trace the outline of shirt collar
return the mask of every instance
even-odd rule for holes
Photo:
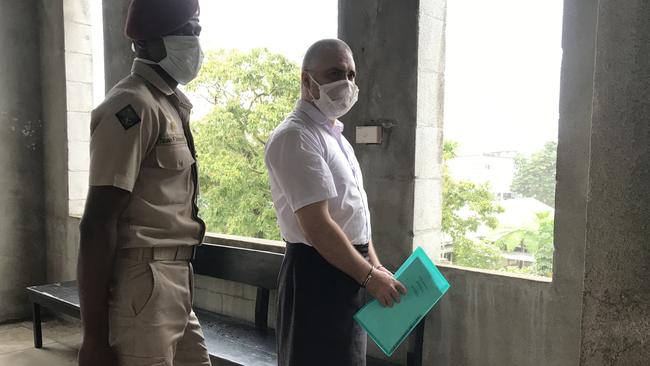
[[[148,82],[154,86],[167,96],[174,94],[174,91],[155,70],[145,63],[140,60],[135,59],[132,66],[132,73],[142,77]]]
[[[342,133],[344,129],[344,124],[337,119],[333,127],[330,122],[324,114],[312,104],[307,101],[300,99],[296,104],[296,109],[303,112],[308,115],[310,119],[314,122],[337,132]]]

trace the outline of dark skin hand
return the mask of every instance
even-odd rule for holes
[[[118,188],[107,186],[89,187],[85,210],[80,226],[80,246],[78,262],[78,276],[83,334],[83,342],[79,352],[79,366],[111,366],[116,365],[116,359],[109,345],[108,336],[108,307],[109,289],[115,256],[117,248],[117,227],[118,219],[127,206],[130,193]]]
[[[85,209],[80,228],[80,246],[78,262],[78,277],[83,335],[83,340],[79,353],[79,366],[117,366],[117,360],[109,344],[109,331],[108,312],[109,290],[117,247],[117,233],[118,219],[129,204],[130,192],[110,186],[90,186]],[[135,42],[136,56],[158,62],[166,56],[164,42],[160,39]],[[193,19],[182,27],[167,35],[177,35],[198,36],[202,30],[197,19]],[[157,65],[150,65],[174,90],[179,84]]]

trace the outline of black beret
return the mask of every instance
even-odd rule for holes
[[[125,35],[132,40],[149,40],[158,38],[180,28],[184,25],[199,13],[199,0],[132,0],[129,6],[127,16],[125,28]]]

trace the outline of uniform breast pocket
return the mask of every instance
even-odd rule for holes
[[[179,171],[189,169],[195,161],[188,147],[184,145],[176,144],[178,145],[160,146],[156,147],[155,153],[157,165],[163,169]]]
[[[175,144],[177,145],[159,146],[155,148],[155,167],[151,172],[151,184],[147,185],[146,194],[150,202],[162,204],[178,204],[190,202],[193,191],[193,185],[191,175],[191,168],[195,161],[188,147],[183,144]]]

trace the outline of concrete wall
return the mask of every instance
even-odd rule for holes
[[[0,6],[0,83],[3,87],[0,91],[0,169],[0,201],[2,208],[0,219],[0,302],[0,322],[26,316],[29,308],[24,287],[45,280],[44,196],[43,181],[43,125],[41,113],[40,68],[38,0],[1,0]]]
[[[378,249],[383,253],[386,265],[395,269],[411,252],[414,245],[421,245],[435,256],[440,247],[429,243],[439,243],[441,187],[440,179],[442,108],[442,93],[444,62],[444,33],[445,1],[441,0],[423,2],[417,1],[343,1],[339,2],[339,38],[349,43],[354,53],[357,70],[357,82],[360,88],[359,103],[342,119],[345,124],[344,134],[354,145],[356,154],[364,174],[364,184],[368,194],[373,226],[373,238]],[[380,125],[384,127],[384,139],[381,145],[355,145],[355,127],[365,125]]]
[[[554,279],[552,283],[447,267],[442,270],[452,284],[451,290],[426,320],[424,365],[470,365],[577,365],[579,361],[582,280],[584,271],[585,219],[591,102],[589,87],[593,74],[595,27],[595,8],[593,2],[575,0],[566,2],[563,77],[562,91],[561,136],[558,154],[563,161],[558,164],[557,223]],[[402,2],[366,1],[340,1],[340,35],[355,50],[361,93],[360,102],[346,122],[346,126],[382,118],[397,119],[398,125],[391,130],[387,144],[376,146],[354,146],[362,164],[371,202],[374,202],[373,221],[380,254],[393,264],[402,260],[410,248],[402,245],[417,234],[418,217],[408,213],[423,200],[417,194],[418,171],[417,164],[423,156],[437,164],[427,169],[439,169],[439,153],[435,148],[418,155],[418,138],[439,147],[442,110],[442,90],[444,65],[438,58],[444,57],[445,2],[429,0]],[[440,208],[440,201],[436,202],[429,196],[426,204]],[[420,88],[422,80],[435,80],[434,87],[426,85]],[[426,134],[419,133],[424,125],[433,129]],[[431,180],[428,190],[435,189],[435,180]],[[394,359],[403,363],[403,358],[398,354]],[[433,92],[428,97],[423,90]]]
[[[102,0],[103,6],[104,46],[105,87],[108,92],[115,84],[130,73],[131,68],[134,55],[131,49],[131,43],[124,37],[124,28],[127,10],[130,2],[126,1]]]
[[[424,365],[532,365],[557,366],[643,365],[649,357],[650,251],[647,243],[650,197],[647,183],[650,179],[649,74],[650,5],[638,0],[628,2],[565,0],[565,4],[558,158],[554,281],[550,282],[442,266],[453,288],[427,318]],[[68,159],[71,138],[83,144],[83,115],[78,116],[79,131],[71,127],[72,113],[87,113],[70,107],[84,98],[70,91],[70,83],[87,83],[83,76],[70,75],[72,58],[85,59],[84,50],[72,49],[75,42],[84,42],[84,2],[0,0],[0,47],[12,51],[0,53],[0,76],[5,92],[0,100],[0,123],[6,130],[0,137],[0,183],[7,189],[0,191],[0,201],[6,208],[0,218],[0,275],[4,280],[0,286],[0,321],[26,315],[25,285],[45,280],[46,242],[48,280],[72,279],[75,272],[78,219],[69,218],[68,168],[76,163]],[[354,141],[354,126],[395,121],[383,145],[356,146],[369,194],[377,244],[381,256],[393,268],[405,258],[418,240],[435,242],[438,220],[435,216],[440,153],[439,148],[442,114],[444,2],[431,0],[411,1],[354,0],[340,2],[340,34],[355,50],[361,93],[359,104],[345,120],[347,137]],[[195,298],[197,306],[249,320],[253,320],[255,290],[249,286],[197,276]],[[122,32],[125,4],[105,0],[107,89],[129,72],[132,56]],[[392,359],[404,364],[406,345]],[[37,12],[39,17],[21,16]]]
[[[41,26],[41,54],[49,56],[41,59],[43,108],[43,112],[45,124],[44,145],[44,165],[45,185],[48,187],[45,192],[45,202],[47,245],[47,276],[50,281],[69,279],[69,273],[74,267],[62,247],[73,246],[67,241],[68,197],[68,157],[66,112],[65,43],[63,13],[63,1],[40,0]]]
[[[606,365],[647,365],[650,361],[650,100],[650,2],[641,0],[628,1],[624,3],[608,0],[599,1],[595,75],[593,82],[594,95],[591,135],[591,156],[589,168],[589,199],[587,209],[587,235],[584,302],[583,300],[581,365],[597,366]]]
[[[93,77],[92,44],[94,37],[92,30],[92,20],[90,8],[90,0],[63,0],[63,12],[65,42],[66,117],[67,125],[67,135],[66,144],[69,150],[68,159],[68,206],[70,215],[80,216],[83,212],[88,188],[90,124],[90,113],[93,108]],[[101,37],[101,33],[96,36]]]
[[[422,246],[434,258],[439,257],[441,232],[441,201],[442,193],[441,170],[442,133],[446,0],[410,1],[371,0],[351,1],[340,0],[339,5],[339,37],[350,45],[355,56],[357,71],[357,82],[360,89],[359,103],[342,119],[345,125],[344,135],[352,142],[364,175],[364,185],[367,191],[373,226],[373,240],[382,261],[388,268],[396,269],[416,246]],[[380,145],[355,145],[355,126],[378,125],[384,127],[384,139]],[[412,341],[410,346],[401,347],[392,359],[402,363],[406,362],[406,350],[413,347]],[[383,357],[371,341],[369,353],[376,357]]]
[[[46,132],[44,142],[45,154],[44,158],[45,184],[47,188],[45,198],[47,245],[47,281],[59,281],[75,279],[76,273],[76,265],[78,246],[78,220],[73,219],[69,215],[80,215],[84,206],[88,183],[90,116],[93,98],[92,85],[92,38],[89,0],[40,0],[40,6],[43,21],[41,25],[41,53],[48,56],[41,59],[43,106]]]

